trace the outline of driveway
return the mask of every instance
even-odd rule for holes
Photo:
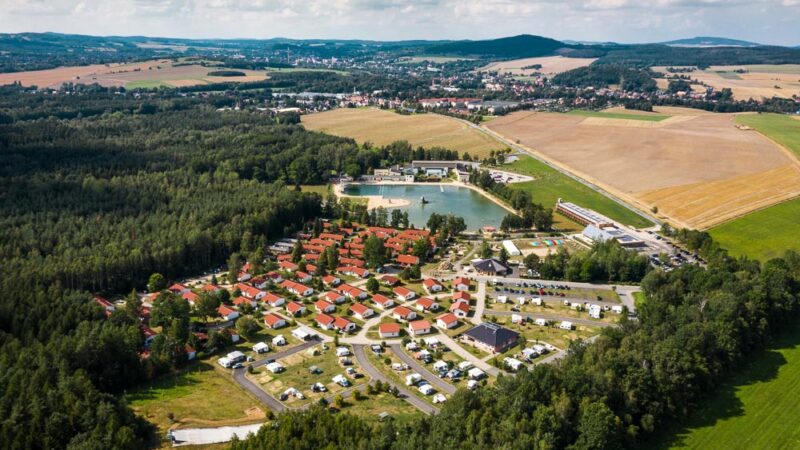
[[[456,387],[444,381],[435,375],[413,358],[405,353],[400,344],[393,344],[389,346],[399,359],[400,359],[440,391],[451,394],[455,393]]]
[[[354,354],[362,369],[374,380],[379,380],[384,383],[387,383],[396,388],[400,394],[401,398],[427,414],[435,414],[439,412],[439,409],[431,405],[413,394],[403,386],[398,384],[391,380],[372,364],[369,360],[365,352],[366,346],[361,344],[355,344],[353,347]]]

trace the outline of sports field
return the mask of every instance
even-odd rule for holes
[[[671,116],[660,120],[640,120],[638,116],[651,114],[624,113],[617,110],[594,113],[587,117],[581,113],[570,114],[519,112],[498,118],[488,123],[486,127],[518,143],[556,165],[577,175],[643,210],[658,208],[658,216],[675,226],[704,229],[800,195],[800,165],[792,155],[757,132],[737,128],[734,115],[705,113],[700,111],[671,108],[657,110],[657,116]],[[637,117],[616,118],[619,113]]]
[[[505,170],[516,172],[534,177],[534,181],[510,184],[509,186],[516,189],[522,189],[530,192],[534,202],[542,204],[546,207],[553,208],[559,198],[593,209],[613,219],[625,224],[641,228],[654,225],[653,224],[630,210],[597,192],[533,158],[527,156],[523,156],[518,160],[501,168]]]
[[[389,111],[370,108],[341,108],[330,111],[302,116],[302,123],[307,129],[355,139],[358,143],[369,142],[378,145],[384,145],[401,140],[408,141],[413,147],[422,146],[427,148],[440,147],[458,151],[459,155],[467,152],[474,157],[488,156],[491,150],[500,150],[505,147],[489,136],[455,119],[435,114],[424,114],[402,115]]]
[[[800,449],[800,429],[797,425],[797,419],[800,415],[800,361],[800,327],[788,334],[777,340],[771,350],[748,355],[749,363],[738,369],[732,380],[722,386],[718,393],[703,403],[704,407],[690,416],[683,429],[666,431],[663,440],[644,444],[641,448],[654,449],[727,449],[734,450],[757,449]]]

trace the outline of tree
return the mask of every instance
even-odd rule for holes
[[[157,292],[166,289],[167,285],[166,280],[162,274],[158,273],[154,273],[149,276],[147,287],[149,292]]]
[[[402,221],[402,219],[403,215],[400,209],[396,208],[392,210],[391,215],[390,224],[392,228],[399,228]]]
[[[373,277],[370,277],[367,281],[366,286],[367,290],[371,293],[375,293],[379,291],[380,287],[378,280]]]
[[[233,252],[230,256],[227,263],[228,269],[228,282],[232,284],[237,282],[237,278],[239,272],[243,266],[243,261],[241,255],[237,252]]]
[[[378,268],[383,266],[386,261],[386,249],[383,240],[373,234],[368,237],[364,242],[363,256],[368,267],[373,268]]]
[[[582,409],[577,429],[579,434],[577,441],[570,448],[576,450],[598,450],[619,448],[619,438],[614,414],[603,402],[593,402],[580,409]]]
[[[552,209],[540,209],[535,212],[534,217],[534,224],[537,230],[544,231],[550,230],[552,228],[553,220],[553,213]]]
[[[525,256],[523,260],[524,265],[528,270],[537,271],[540,265],[540,257],[534,253],[530,253],[530,254]]]
[[[491,257],[492,255],[492,251],[491,247],[489,243],[485,241],[483,241],[480,246],[478,252],[481,258],[486,259]]]
[[[249,316],[243,316],[238,318],[236,322],[236,329],[239,334],[247,340],[250,341],[252,340],[260,329],[260,327],[256,320]]]
[[[429,239],[423,237],[414,241],[412,253],[413,255],[418,257],[422,261],[424,261],[432,251],[432,247]]]
[[[298,264],[301,260],[303,256],[303,251],[302,242],[298,239],[293,248],[291,255],[291,261],[296,264]]]
[[[206,318],[216,317],[217,311],[221,303],[218,295],[202,292],[195,304],[195,310],[201,317]]]
[[[506,263],[508,260],[509,256],[508,251],[504,248],[506,247],[501,247],[499,254],[499,260],[504,263]]]

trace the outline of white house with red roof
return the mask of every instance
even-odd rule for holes
[[[434,293],[442,291],[444,287],[441,282],[433,278],[427,278],[422,283],[425,290],[429,293]]]
[[[441,315],[436,318],[436,326],[440,328],[451,329],[457,327],[459,323],[458,318],[455,314],[451,313],[446,313]]]
[[[287,325],[286,319],[274,313],[268,313],[264,315],[264,322],[266,327],[272,329],[276,329],[281,328]]]
[[[341,274],[355,277],[364,278],[368,277],[370,273],[369,270],[362,268],[354,266],[341,266],[336,268],[336,272]]]
[[[234,320],[239,317],[240,313],[236,310],[226,305],[223,304],[218,307],[218,314],[226,320]]]
[[[322,280],[325,285],[330,286],[335,286],[341,283],[341,279],[333,275],[327,275],[323,277],[322,276]]]
[[[471,282],[472,281],[467,278],[463,277],[459,277],[453,280],[453,288],[458,291],[467,291],[469,290],[471,286]]]
[[[411,336],[415,336],[427,334],[431,333],[431,324],[426,320],[417,320],[409,323],[408,328],[409,333]]]
[[[338,304],[344,303],[346,299],[344,295],[340,293],[333,291],[329,291],[319,296],[319,298],[326,301],[331,303]]]
[[[399,278],[392,275],[385,275],[381,278],[381,282],[386,285],[392,287],[399,285],[401,281]]]
[[[406,321],[413,320],[417,318],[416,312],[404,306],[399,306],[394,309],[392,313],[392,317],[399,320]]]
[[[453,295],[452,297],[454,301],[465,301],[469,302],[471,300],[471,296],[468,292],[464,291],[456,291]]]
[[[374,310],[361,303],[355,303],[350,307],[350,311],[352,312],[355,317],[361,320],[365,320],[375,314]]]
[[[337,317],[335,320],[333,325],[335,329],[341,333],[349,333],[356,330],[357,327],[355,323],[343,317]]]
[[[462,301],[457,301],[450,306],[449,311],[454,314],[460,318],[465,318],[468,316],[470,309],[469,303],[466,301],[460,300]]]
[[[419,298],[415,303],[415,308],[419,311],[423,312],[430,311],[436,311],[441,307],[436,301],[432,299],[427,297]]]
[[[335,291],[339,292],[349,298],[354,300],[359,299],[364,299],[368,297],[368,293],[365,291],[345,283],[340,285],[335,288]]]
[[[271,307],[278,307],[284,305],[286,301],[284,298],[273,293],[267,292],[262,299],[263,302]]]
[[[330,313],[336,311],[336,306],[332,303],[328,302],[324,300],[319,300],[314,303],[314,307],[317,312],[322,313]]]
[[[381,338],[388,338],[399,337],[401,329],[401,325],[396,323],[384,323],[379,325],[378,329],[378,333]]]
[[[296,281],[300,283],[307,283],[312,281],[312,277],[313,276],[308,273],[300,271],[296,271],[294,274],[295,278]]]
[[[313,289],[309,287],[291,280],[284,280],[280,285],[281,287],[294,294],[299,296],[306,297],[311,295],[314,293]]]
[[[266,277],[274,283],[280,283],[284,280],[282,275],[279,272],[275,271],[271,271],[266,274]]]
[[[286,311],[291,315],[295,317],[303,314],[306,310],[305,306],[301,303],[294,301],[286,303]]]
[[[403,254],[396,257],[395,261],[399,264],[405,267],[411,266],[418,265],[420,261],[419,257],[412,255]]]
[[[408,301],[413,299],[418,295],[414,291],[402,286],[397,287],[393,288],[393,293],[402,301]]]
[[[238,308],[242,306],[244,304],[248,304],[252,307],[256,307],[256,301],[243,296],[238,296],[240,297],[237,297],[232,301],[234,305]]]
[[[280,261],[279,264],[279,268],[290,272],[294,272],[294,271],[298,270],[298,265],[290,261]]]
[[[253,286],[247,284],[241,283],[237,283],[234,288],[238,289],[241,293],[241,295],[250,299],[257,300],[261,300],[266,294],[265,292]]]
[[[176,283],[169,287],[168,290],[176,294],[182,294],[190,291],[190,289],[182,284]]]
[[[268,283],[267,279],[260,277],[255,277],[249,280],[249,284],[259,289],[264,289],[268,284]]]
[[[372,300],[376,305],[379,309],[385,310],[394,306],[394,300],[381,294],[376,294],[372,296]]]
[[[333,326],[335,321],[334,317],[327,314],[319,314],[313,319],[321,329],[330,330]]]
[[[218,293],[223,289],[218,286],[214,284],[206,284],[201,287],[201,291],[210,293],[214,294]]]

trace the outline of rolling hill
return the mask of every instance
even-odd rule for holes
[[[433,54],[471,56],[480,56],[504,58],[520,58],[556,55],[561,50],[568,50],[573,47],[560,41],[539,36],[527,35],[520,35],[490,40],[473,41],[467,40],[435,45],[426,48],[426,53]]]
[[[741,40],[717,37],[696,37],[690,38],[662,42],[663,45],[689,47],[757,47],[762,46],[762,44]]]

